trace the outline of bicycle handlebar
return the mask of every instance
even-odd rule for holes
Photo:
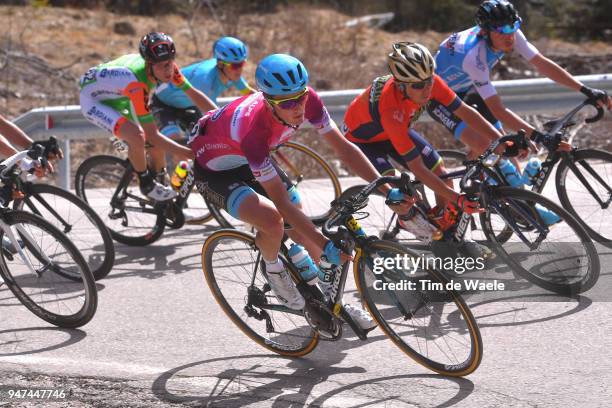
[[[409,174],[404,172],[399,176],[383,176],[371,182],[349,200],[345,200],[341,202],[335,200],[331,203],[333,214],[325,222],[322,228],[323,235],[333,240],[338,232],[331,231],[331,227],[346,216],[354,213],[365,206],[369,195],[377,188],[387,183],[397,185],[401,192],[410,196],[416,195],[416,191],[413,185]]]
[[[597,104],[596,100],[592,99],[588,99],[584,101],[584,105],[583,106],[587,105],[591,105],[595,107],[597,111],[597,114],[591,117],[585,119],[586,124],[587,123],[592,123],[601,120],[605,112],[603,108]]]

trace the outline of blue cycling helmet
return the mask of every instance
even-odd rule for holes
[[[230,63],[239,63],[247,59],[248,55],[248,49],[244,43],[238,39],[233,37],[223,37],[214,42],[213,49],[214,57],[220,60]]]
[[[256,83],[259,89],[268,95],[277,96],[287,95],[295,93],[305,89],[308,83],[308,73],[305,67],[297,58],[284,54],[273,54],[266,57],[258,64],[255,75]]]

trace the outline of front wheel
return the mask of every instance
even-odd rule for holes
[[[33,214],[17,210],[4,213],[3,220],[10,232],[0,228],[0,240],[2,248],[0,252],[0,277],[13,293],[29,310],[42,319],[59,327],[70,328],[79,327],[89,322],[94,316],[97,306],[97,293],[94,279],[84,259],[72,242],[52,224]]]
[[[126,245],[141,246],[150,244],[158,239],[163,233],[166,223],[164,212],[152,205],[151,201],[141,194],[137,177],[128,161],[112,156],[101,155],[88,158],[80,165],[76,173],[75,188],[77,195],[89,204],[101,218],[115,240]]]
[[[301,311],[295,311],[287,308],[279,303],[271,290],[262,270],[263,259],[255,244],[255,237],[251,234],[230,229],[216,231],[206,239],[202,249],[202,265],[206,281],[218,304],[239,329],[259,345],[283,356],[302,356],[311,352],[318,345],[319,336],[308,324]]]
[[[14,201],[14,209],[27,210],[36,214],[50,222],[64,233],[77,247],[86,260],[96,280],[104,278],[112,269],[115,257],[114,245],[110,233],[96,212],[77,196],[61,188],[52,185],[27,183],[23,189],[25,197]]]
[[[570,296],[587,291],[594,286],[598,279],[600,271],[600,261],[594,245],[584,228],[571,214],[544,196],[530,191],[503,186],[491,188],[491,193],[484,196],[485,204],[488,209],[498,215],[501,221],[494,226],[489,219],[481,213],[481,221],[484,232],[495,250],[516,273],[536,285],[559,294]],[[514,235],[506,242],[497,241],[498,229],[512,228]]]
[[[581,149],[572,153],[561,161],[556,174],[556,183],[557,193],[564,208],[582,221],[586,230],[593,239],[607,247],[612,249],[612,154],[606,151],[593,149]]]
[[[449,290],[447,286],[448,280],[437,271],[416,266],[410,260],[415,259],[422,260],[421,256],[396,243],[378,240],[369,243],[362,252],[358,253],[354,261],[354,273],[358,288],[371,315],[390,339],[406,354],[420,364],[440,374],[451,376],[465,376],[475,371],[481,362],[483,345],[481,335],[474,317],[462,297],[455,290]],[[388,259],[402,259],[388,268]]]

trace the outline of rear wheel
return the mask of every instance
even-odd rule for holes
[[[163,233],[166,223],[164,212],[159,208],[154,207],[151,201],[141,194],[137,177],[127,161],[113,156],[100,155],[86,159],[79,167],[76,174],[75,189],[78,196],[89,204],[104,222],[115,240],[126,245],[141,246],[147,245],[157,240]]]

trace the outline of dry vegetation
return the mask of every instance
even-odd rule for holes
[[[237,35],[249,44],[252,63],[246,66],[245,75],[252,82],[256,61],[269,53],[278,52],[292,53],[302,59],[308,68],[315,88],[320,90],[362,88],[374,77],[386,72],[384,53],[393,40],[418,40],[434,50],[446,34],[434,32],[412,32],[390,33],[364,26],[348,28],[343,25],[350,17],[331,10],[292,6],[271,14],[241,15],[232,22],[218,21],[205,12],[191,17],[192,31],[186,19],[176,15],[154,17],[117,15],[101,10],[84,10],[45,7],[41,8],[0,6],[0,111],[11,118],[35,107],[78,103],[76,79],[91,66],[121,55],[136,51],[140,34],[155,30],[170,32],[177,43],[179,64],[187,64],[196,60],[209,57],[212,42],[222,34]],[[576,74],[612,71],[612,44],[600,43],[569,44],[560,41],[540,40],[534,43],[548,55],[561,58]],[[447,146],[451,138],[427,124],[429,136]],[[135,34],[117,34],[115,24],[121,22],[132,24]],[[498,74],[505,77],[524,76],[526,72],[518,63],[519,70],[500,70]]]

